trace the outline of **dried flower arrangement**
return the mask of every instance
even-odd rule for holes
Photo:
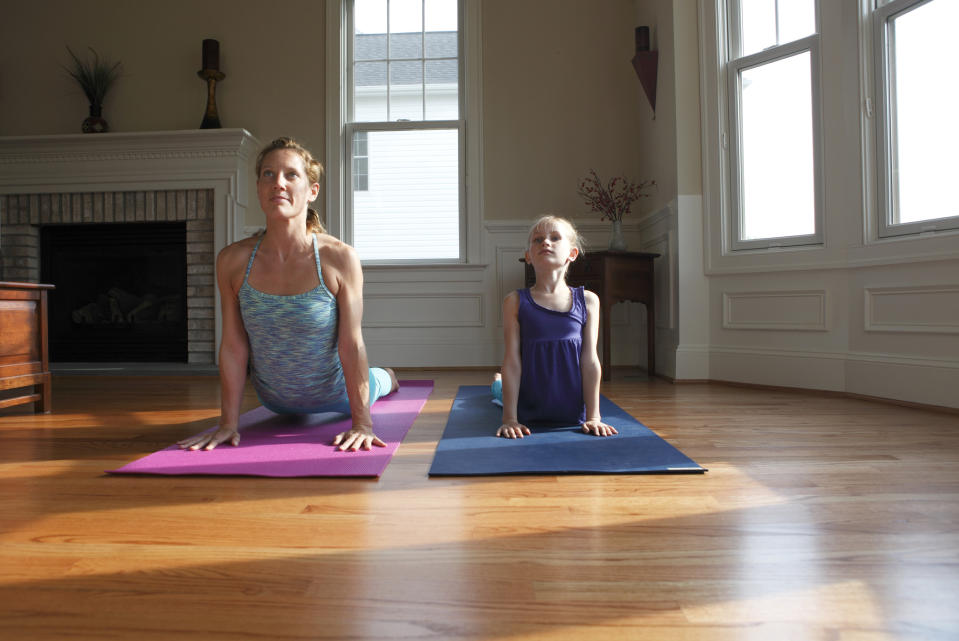
[[[632,204],[641,197],[648,197],[647,188],[656,186],[655,181],[643,181],[636,183],[629,180],[624,176],[613,177],[605,185],[594,170],[590,169],[589,175],[581,181],[577,192],[593,210],[601,213],[601,220],[621,221],[625,214],[630,213]]]
[[[107,92],[120,75],[121,62],[117,62],[113,64],[100,60],[98,53],[93,49],[89,48],[95,57],[92,62],[80,59],[71,49],[66,47],[73,60],[72,65],[63,68],[79,84],[91,105],[102,105]]]

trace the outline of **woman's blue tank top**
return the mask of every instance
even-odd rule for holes
[[[348,402],[344,376],[337,348],[338,315],[336,301],[324,284],[320,262],[317,237],[313,234],[313,247],[319,285],[308,292],[292,295],[275,295],[258,291],[247,282],[262,236],[258,241],[251,255],[238,296],[242,319],[249,339],[252,382],[263,404],[269,408],[291,412],[301,411],[306,412],[313,408]]]

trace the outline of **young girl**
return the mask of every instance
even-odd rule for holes
[[[493,384],[493,396],[503,401],[502,423],[495,435],[507,438],[520,438],[531,433],[527,425],[562,426],[580,424],[584,433],[600,436],[617,435],[617,430],[602,421],[599,409],[601,366],[597,351],[600,306],[598,296],[581,287],[571,288],[565,282],[567,268],[582,252],[580,235],[567,219],[544,215],[531,226],[525,258],[534,268],[536,279],[533,287],[512,292],[505,299],[503,312],[505,351],[502,371]]]

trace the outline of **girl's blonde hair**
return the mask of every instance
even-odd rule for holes
[[[274,140],[263,148],[258,154],[255,167],[257,179],[259,179],[263,161],[268,154],[277,150],[291,150],[298,154],[303,160],[307,177],[310,184],[319,183],[324,171],[322,164],[314,158],[310,151],[289,137],[281,137]],[[308,231],[318,233],[325,233],[325,229],[316,210],[308,207],[306,226]]]
[[[569,232],[569,243],[578,250],[578,256],[585,255],[585,241],[584,239],[570,220],[553,215],[543,215],[533,223],[529,230],[527,242],[527,248],[529,247],[533,234],[537,228],[548,225],[565,225]]]

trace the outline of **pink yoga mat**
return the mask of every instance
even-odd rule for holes
[[[370,451],[342,452],[331,445],[333,436],[350,428],[350,419],[340,414],[277,415],[262,407],[247,412],[240,417],[241,442],[237,447],[225,443],[209,451],[183,451],[175,444],[117,469],[106,471],[112,474],[199,475],[243,475],[275,477],[341,476],[378,477],[383,472],[424,405],[433,388],[432,380],[403,380],[398,391],[376,402],[371,411],[375,433],[386,443],[386,447],[372,447]]]

